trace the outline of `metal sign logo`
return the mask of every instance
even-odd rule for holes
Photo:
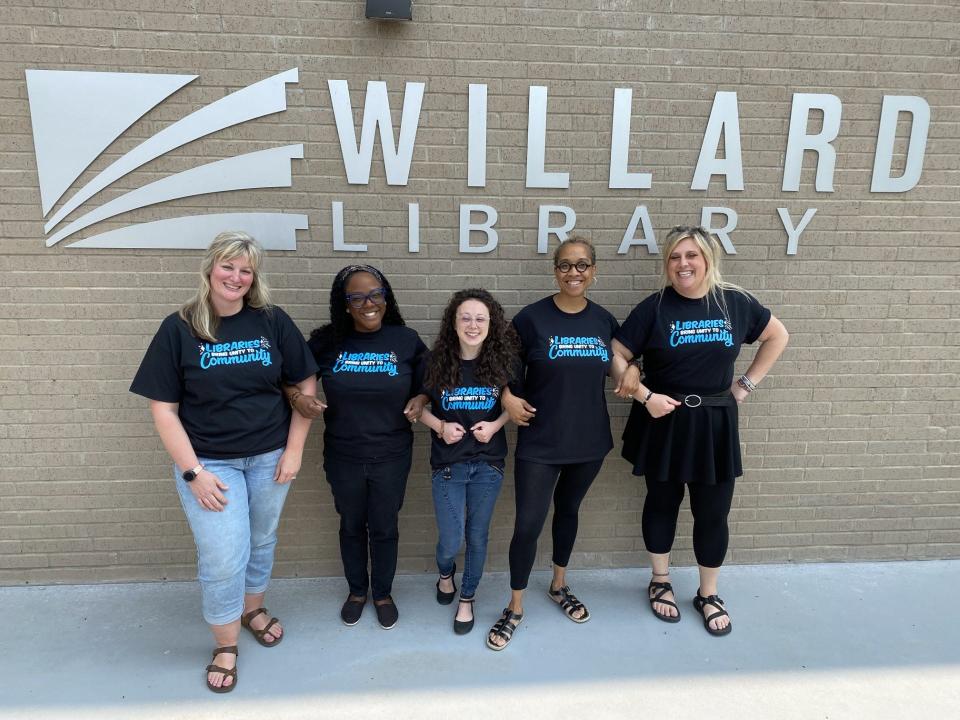
[[[183,170],[127,192],[88,211],[71,222],[60,226],[68,215],[122,177],[189,142],[254,119],[286,110],[286,84],[299,82],[296,67],[236,91],[173,122],[111,163],[63,202],[43,226],[50,247],[99,222],[136,209],[181,198],[236,190],[290,187],[292,183],[292,160],[303,158],[303,144],[286,145],[238,155]],[[142,116],[199,76],[160,74],[25,70],[44,218],[48,216],[71,186],[99,155]],[[225,228],[243,230],[257,237],[267,249],[295,250],[297,229],[308,229],[306,214],[244,212],[190,215],[125,226],[69,243],[69,247],[98,248],[206,248],[211,238]]]

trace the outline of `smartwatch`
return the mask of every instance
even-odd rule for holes
[[[203,464],[199,464],[195,467],[187,470],[182,473],[181,478],[186,482],[192,482],[204,468]]]

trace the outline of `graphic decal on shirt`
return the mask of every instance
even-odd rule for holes
[[[602,338],[596,336],[592,337],[584,336],[558,336],[554,335],[549,338],[548,358],[552,360],[559,358],[581,358],[600,357],[605,363],[609,358],[609,351]]]
[[[471,386],[464,386],[449,390],[443,390],[441,394],[441,406],[445,411],[464,410],[489,410],[494,407],[500,392],[499,388]]]
[[[260,362],[264,367],[272,365],[273,361],[270,351],[271,345],[267,338],[262,336],[258,339],[235,341],[220,343],[201,343],[197,346],[200,353],[200,365],[203,370],[222,365],[234,365]]]
[[[397,356],[395,352],[383,353],[359,352],[344,352],[340,353],[332,368],[333,373],[347,372],[352,373],[374,373],[398,376],[397,361]]]
[[[669,326],[670,336],[669,341],[672,348],[681,345],[711,343],[721,343],[728,347],[734,346],[732,331],[732,326],[729,319],[723,319],[672,321]]]

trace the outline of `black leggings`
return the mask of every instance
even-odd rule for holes
[[[693,535],[693,547],[698,564],[705,567],[716,568],[722,565],[728,547],[729,535],[727,519],[730,510],[735,483],[731,481],[713,485],[689,484],[691,510],[694,518]],[[642,515],[642,532],[647,551],[656,554],[670,553],[675,536],[679,509],[684,496],[685,485],[681,483],[652,481],[646,480],[647,492]]]
[[[515,494],[516,506],[515,527],[509,550],[511,589],[525,590],[536,558],[537,542],[550,507],[551,495],[555,504],[552,525],[553,549],[553,564],[566,568],[577,536],[579,506],[600,470],[603,459],[581,463],[551,465],[517,459],[515,463]]]

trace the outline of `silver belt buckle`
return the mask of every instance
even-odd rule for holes
[[[702,403],[702,397],[698,395],[694,394],[690,394],[685,396],[683,400],[684,404],[688,407],[693,408],[699,407]],[[691,399],[695,399],[695,404],[691,402]]]

